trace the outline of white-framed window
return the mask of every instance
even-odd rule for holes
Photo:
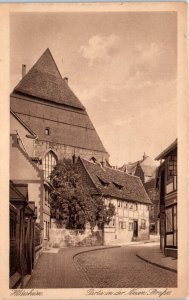
[[[118,207],[121,208],[122,208],[122,201],[120,200],[118,200]]]
[[[133,222],[130,221],[129,224],[129,231],[132,231],[133,229]]]
[[[50,175],[54,167],[57,163],[57,158],[53,151],[49,151],[45,156],[45,158],[43,160],[43,167],[45,179],[49,179],[50,177]]]
[[[119,228],[124,229],[126,229],[126,222],[122,221],[119,221]]]
[[[45,131],[45,135],[50,135],[50,128],[48,127],[46,127],[44,133]]]
[[[45,187],[45,203],[46,205],[50,205],[50,192],[48,188],[47,187],[46,185]]]
[[[141,221],[141,229],[146,229],[146,221],[147,220],[143,219]]]

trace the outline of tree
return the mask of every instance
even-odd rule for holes
[[[63,222],[67,228],[74,229],[85,229],[86,224],[89,223],[92,229],[96,225],[102,228],[104,223],[109,223],[112,217],[115,213],[115,208],[113,205],[105,206],[102,196],[97,196],[93,197],[90,192],[89,188],[83,184],[81,174],[78,169],[76,164],[73,164],[71,160],[65,160],[59,161],[55,167],[51,174],[51,182],[54,188],[51,194],[51,207],[59,210],[61,214]]]

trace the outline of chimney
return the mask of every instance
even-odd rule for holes
[[[105,163],[106,162],[102,161],[100,163],[103,169],[105,167]]]
[[[26,74],[26,65],[24,64],[22,64],[22,79]]]
[[[147,156],[145,152],[144,152],[143,156],[143,160],[146,160],[144,159],[148,157]]]
[[[65,82],[68,84],[68,77],[64,77]]]

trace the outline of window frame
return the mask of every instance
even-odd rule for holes
[[[146,219],[141,219],[141,224],[140,228],[144,230],[146,229]]]
[[[43,167],[44,175],[45,179],[49,179],[50,177],[50,175],[54,167],[57,163],[57,159],[58,161],[56,154],[51,150],[48,152],[47,152],[43,160]]]
[[[49,136],[50,134],[50,128],[49,127],[45,127],[45,128],[44,132],[46,136]]]
[[[165,247],[168,248],[177,248],[177,207],[176,203],[165,208]],[[171,210],[171,230],[168,231],[167,228],[168,228],[167,225],[168,220],[167,215],[168,215],[167,212],[169,210]],[[167,238],[168,236],[172,236],[173,237],[173,241],[172,245],[167,245]]]

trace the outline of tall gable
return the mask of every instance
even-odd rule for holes
[[[67,147],[77,148],[79,153],[77,155],[88,155],[93,156],[95,150],[95,154],[108,159],[109,156],[100,139],[88,115],[86,110],[68,86],[67,80],[62,78],[60,73],[48,48],[27,74],[23,78],[15,88],[11,96],[11,108],[15,115],[27,125],[37,136],[38,141],[56,144],[63,145],[59,148],[59,152],[61,152],[62,146],[66,148]],[[49,134],[46,134],[46,129],[49,129]],[[41,155],[41,152],[39,151],[37,155]],[[66,150],[67,154],[70,150]],[[71,150],[70,155],[73,154]],[[62,158],[62,152],[60,156]]]
[[[140,166],[142,170],[143,171],[145,176],[150,177],[155,177],[155,173],[156,173],[157,166],[154,160],[150,157],[145,155],[142,160],[137,161],[132,163],[125,164],[121,167],[119,168],[120,170],[129,173],[127,174],[137,175],[137,168]]]
[[[15,86],[14,92],[16,92],[49,101],[73,107],[78,109],[85,110],[84,106],[81,103],[69,87],[66,79],[63,79],[59,71],[55,62],[49,49],[46,50],[39,59],[29,71],[22,79],[16,87]]]
[[[157,166],[155,162],[151,157],[147,156],[140,164],[141,167],[145,175],[145,176],[154,177],[155,177],[155,173],[156,173]]]

